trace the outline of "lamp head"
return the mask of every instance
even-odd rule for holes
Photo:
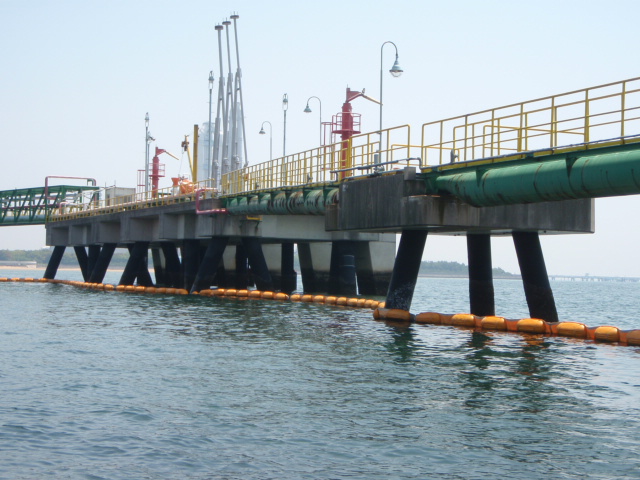
[[[265,129],[261,127],[260,131],[259,132],[260,135],[263,135],[267,133],[263,130]]]
[[[209,84],[209,88],[212,89],[214,81],[214,78],[213,73],[214,72],[210,71],[209,78],[208,77]]]
[[[396,58],[394,63],[392,67],[389,71],[393,77],[398,77],[402,75],[403,71],[403,70],[400,66],[398,60],[398,56],[396,53]]]
[[[310,113],[313,111],[310,108],[308,102],[304,110],[304,113]]]
[[[145,127],[148,127],[149,123],[149,116],[148,111],[145,116]]]

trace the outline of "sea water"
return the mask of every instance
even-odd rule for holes
[[[446,326],[413,325],[405,329],[373,320],[371,310],[274,301],[131,294],[86,290],[58,284],[0,283],[0,479],[505,479],[640,479],[640,348],[499,332],[478,332]],[[590,326],[610,324],[624,328],[640,328],[640,283],[552,282],[560,319],[581,321]],[[411,311],[467,312],[469,304],[466,279],[419,279]],[[528,316],[520,281],[495,280],[497,314],[513,319]],[[1,276],[40,276],[42,272],[4,272]],[[77,272],[59,272],[58,278],[76,278]]]

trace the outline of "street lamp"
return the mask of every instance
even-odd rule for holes
[[[149,187],[149,148],[150,142],[155,140],[151,135],[149,131],[149,116],[148,111],[145,116],[145,128],[146,132],[145,139],[145,169],[144,192],[144,197],[147,198]]]
[[[284,125],[283,144],[283,157],[287,156],[286,155],[286,115],[288,108],[288,96],[286,93],[283,95],[282,106],[284,114]]]
[[[211,70],[208,78],[209,86],[209,101],[208,124],[208,130],[207,153],[207,165],[206,169],[208,180],[212,177],[211,173],[212,173],[212,132],[211,118],[212,114],[212,92],[213,88],[214,80],[213,72]],[[217,184],[217,178],[214,183]]]
[[[262,124],[259,134],[263,135],[267,133],[264,130],[264,124],[268,124],[270,128],[269,136],[270,134],[270,160],[274,159],[273,158],[272,151],[272,126],[271,122],[265,120]]]
[[[311,96],[307,101],[306,108],[305,106],[304,112],[307,113],[311,113],[312,111],[309,106],[309,101],[314,98],[318,100],[319,104],[320,122],[320,141],[319,146],[323,145],[322,144],[322,114],[321,99],[316,96]]]
[[[380,102],[380,134],[382,140],[382,118],[383,96],[383,65],[382,67],[383,59],[383,49],[386,44],[390,44],[394,46],[396,54],[395,57],[395,61],[392,67],[389,71],[393,77],[399,77],[403,72],[403,71],[399,64],[398,59],[398,51],[397,46],[392,41],[387,41],[382,44],[381,49],[380,76],[380,94],[379,98]]]

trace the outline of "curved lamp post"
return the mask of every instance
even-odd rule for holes
[[[380,76],[380,94],[379,98],[380,102],[380,135],[382,135],[382,118],[383,96],[383,49],[386,44],[390,44],[394,46],[395,50],[395,61],[392,67],[389,71],[393,77],[399,77],[403,72],[403,71],[399,64],[398,59],[398,50],[396,45],[391,41],[387,41],[382,44],[381,49]]]
[[[316,96],[311,96],[307,101],[306,106],[304,110],[305,113],[311,113],[312,111],[309,106],[309,101],[312,99],[317,99],[319,103],[319,113],[320,129],[319,146],[322,146],[323,142],[322,141],[322,114],[321,99]]]
[[[264,121],[259,132],[260,135],[263,135],[267,133],[264,130],[264,125],[267,124],[269,125],[269,130],[270,130],[269,134],[270,142],[270,160],[274,159],[273,158],[272,151],[272,126],[271,122],[267,121]]]

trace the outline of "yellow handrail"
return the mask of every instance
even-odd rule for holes
[[[640,77],[514,104],[466,115],[422,124],[422,162],[429,165],[451,163],[452,159],[463,161],[499,156],[509,152],[521,152],[576,144],[576,135],[579,143],[586,143],[624,137],[632,131],[640,133]]]

